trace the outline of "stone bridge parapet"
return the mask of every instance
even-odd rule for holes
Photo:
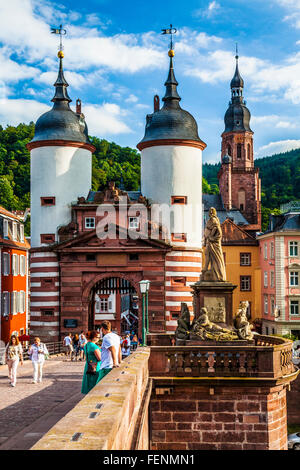
[[[121,363],[121,367],[113,370],[105,377],[63,418],[56,424],[33,446],[31,450],[110,450],[133,449],[147,449],[149,445],[148,416],[148,410],[151,391],[151,383],[148,376],[148,361],[150,353],[150,348],[140,348]]]

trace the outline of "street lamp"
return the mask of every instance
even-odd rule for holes
[[[150,286],[150,281],[148,280],[143,280],[139,282],[140,287],[140,291],[142,295],[142,341],[144,347],[146,344],[146,336],[149,331],[148,314],[148,293]],[[146,305],[146,314],[145,311],[145,303]],[[145,316],[146,318],[146,323],[145,320]],[[146,298],[146,303],[145,301]]]

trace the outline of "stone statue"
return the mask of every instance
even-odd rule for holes
[[[253,329],[253,325],[250,325],[250,324],[247,318],[247,309],[249,305],[249,301],[241,301],[235,318],[234,321],[234,325],[237,331],[239,338],[245,340],[243,339],[252,340],[253,338],[253,334],[251,330]]]
[[[230,341],[238,339],[237,334],[233,331],[229,329],[224,328],[214,323],[209,320],[207,308],[201,308],[201,313],[199,317],[193,322],[191,333],[203,340]]]
[[[204,232],[205,261],[205,265],[201,276],[201,280],[206,281],[210,280],[215,281],[226,281],[226,275],[224,259],[223,255],[221,242],[222,236],[222,231],[220,223],[217,214],[216,209],[212,207],[209,211],[209,219],[206,224]]]
[[[181,311],[180,316],[177,321],[177,330],[176,328],[175,335],[176,339],[184,340],[189,338],[190,330],[190,313],[188,307],[186,303],[181,303]]]

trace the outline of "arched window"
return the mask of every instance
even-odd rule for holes
[[[248,144],[247,149],[247,157],[249,161],[251,158],[251,146],[252,145]]]
[[[238,159],[242,158],[242,144],[238,143],[237,146],[237,158],[240,158]]]
[[[241,212],[245,211],[245,199],[246,201],[245,195],[245,191],[242,187],[238,192],[238,207]]]
[[[231,146],[229,144],[227,147],[227,154],[230,156],[232,156],[231,150]]]

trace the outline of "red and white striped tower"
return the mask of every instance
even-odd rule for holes
[[[153,114],[147,116],[145,136],[137,146],[141,153],[141,192],[152,203],[152,210],[157,203],[157,210],[163,212],[167,206],[173,213],[170,224],[169,239],[173,250],[166,257],[165,300],[166,324],[166,331],[170,332],[176,329],[178,316],[181,308],[181,302],[185,302],[192,311],[192,295],[190,285],[199,280],[201,270],[202,250],[202,151],[207,145],[199,138],[197,123],[191,114],[181,108],[179,104],[180,98],[177,91],[177,82],[174,74],[173,63],[174,52],[171,48],[168,54],[170,58],[169,74],[165,83],[166,92],[163,98],[164,104],[160,110],[158,97],[155,97]]]
[[[58,241],[58,230],[60,226],[68,224],[71,219],[70,207],[72,202],[76,202],[78,197],[85,196],[91,186],[91,175],[92,153],[95,149],[89,141],[87,127],[80,106],[77,102],[76,112],[72,111],[69,105],[70,101],[67,91],[68,84],[64,77],[62,61],[64,55],[61,49],[58,53],[59,63],[59,70],[57,79],[55,83],[55,94],[52,100],[53,108],[41,116],[36,123],[34,138],[27,146],[31,154],[31,258],[30,266],[31,274],[31,310],[30,333],[34,336],[39,336],[43,340],[58,340],[60,328],[59,318],[59,296],[60,292],[59,267],[57,256],[51,249]]]

